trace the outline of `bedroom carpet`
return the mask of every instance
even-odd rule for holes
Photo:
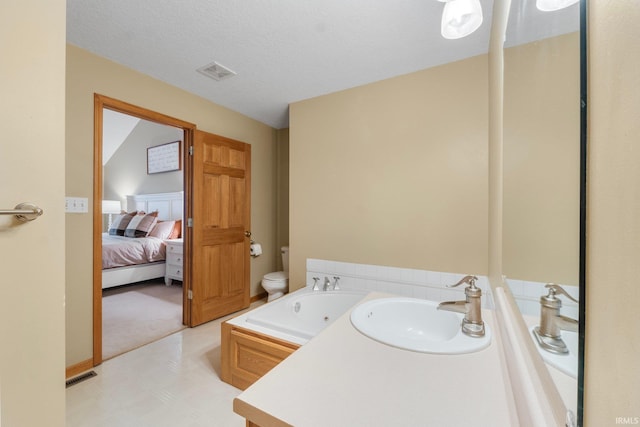
[[[182,323],[182,287],[178,285],[165,286],[163,280],[146,282],[139,284],[104,290],[102,302],[103,306],[103,361],[155,341],[186,328]]]

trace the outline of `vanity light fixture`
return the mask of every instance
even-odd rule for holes
[[[539,10],[547,12],[548,11],[554,11],[562,9],[570,6],[578,2],[580,0],[536,0],[536,6]]]
[[[441,33],[444,38],[449,39],[456,39],[464,37],[472,33],[479,28],[483,21],[482,7],[479,0],[437,0],[445,3],[441,24]]]

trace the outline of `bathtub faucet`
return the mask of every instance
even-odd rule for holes
[[[330,286],[330,282],[329,278],[325,276],[324,278],[324,282],[323,289],[321,290],[325,291],[329,290]]]
[[[464,317],[462,321],[462,332],[467,335],[473,337],[481,337],[485,335],[485,329],[481,314],[481,289],[474,284],[477,280],[477,276],[468,275],[463,278],[457,283],[453,285],[447,285],[447,287],[455,287],[465,283],[469,285],[465,289],[466,301],[449,301],[440,303],[437,309],[464,313]]]

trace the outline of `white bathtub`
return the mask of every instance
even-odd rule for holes
[[[360,301],[364,298],[368,291],[343,290],[333,291],[312,291],[308,288],[303,288],[257,308],[228,322],[237,326],[250,329],[298,344],[303,345],[339,317],[347,312]]]

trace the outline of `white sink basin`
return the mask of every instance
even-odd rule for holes
[[[353,325],[359,332],[372,339],[397,348],[425,353],[448,354],[458,354],[475,352],[487,347],[491,341],[491,333],[489,327],[485,324],[485,336],[476,338],[468,336],[462,333],[461,324],[464,314],[441,310],[437,310],[438,303],[432,301],[399,297],[393,298],[376,299],[361,304],[354,308],[350,317]]]
[[[564,354],[560,354],[552,353],[542,348],[539,344],[533,332],[534,327],[530,327],[529,331],[532,338],[538,351],[546,363],[554,367],[564,373],[574,378],[577,378],[578,360],[578,333],[569,331],[562,330],[560,333],[562,339],[565,343],[569,352]]]

